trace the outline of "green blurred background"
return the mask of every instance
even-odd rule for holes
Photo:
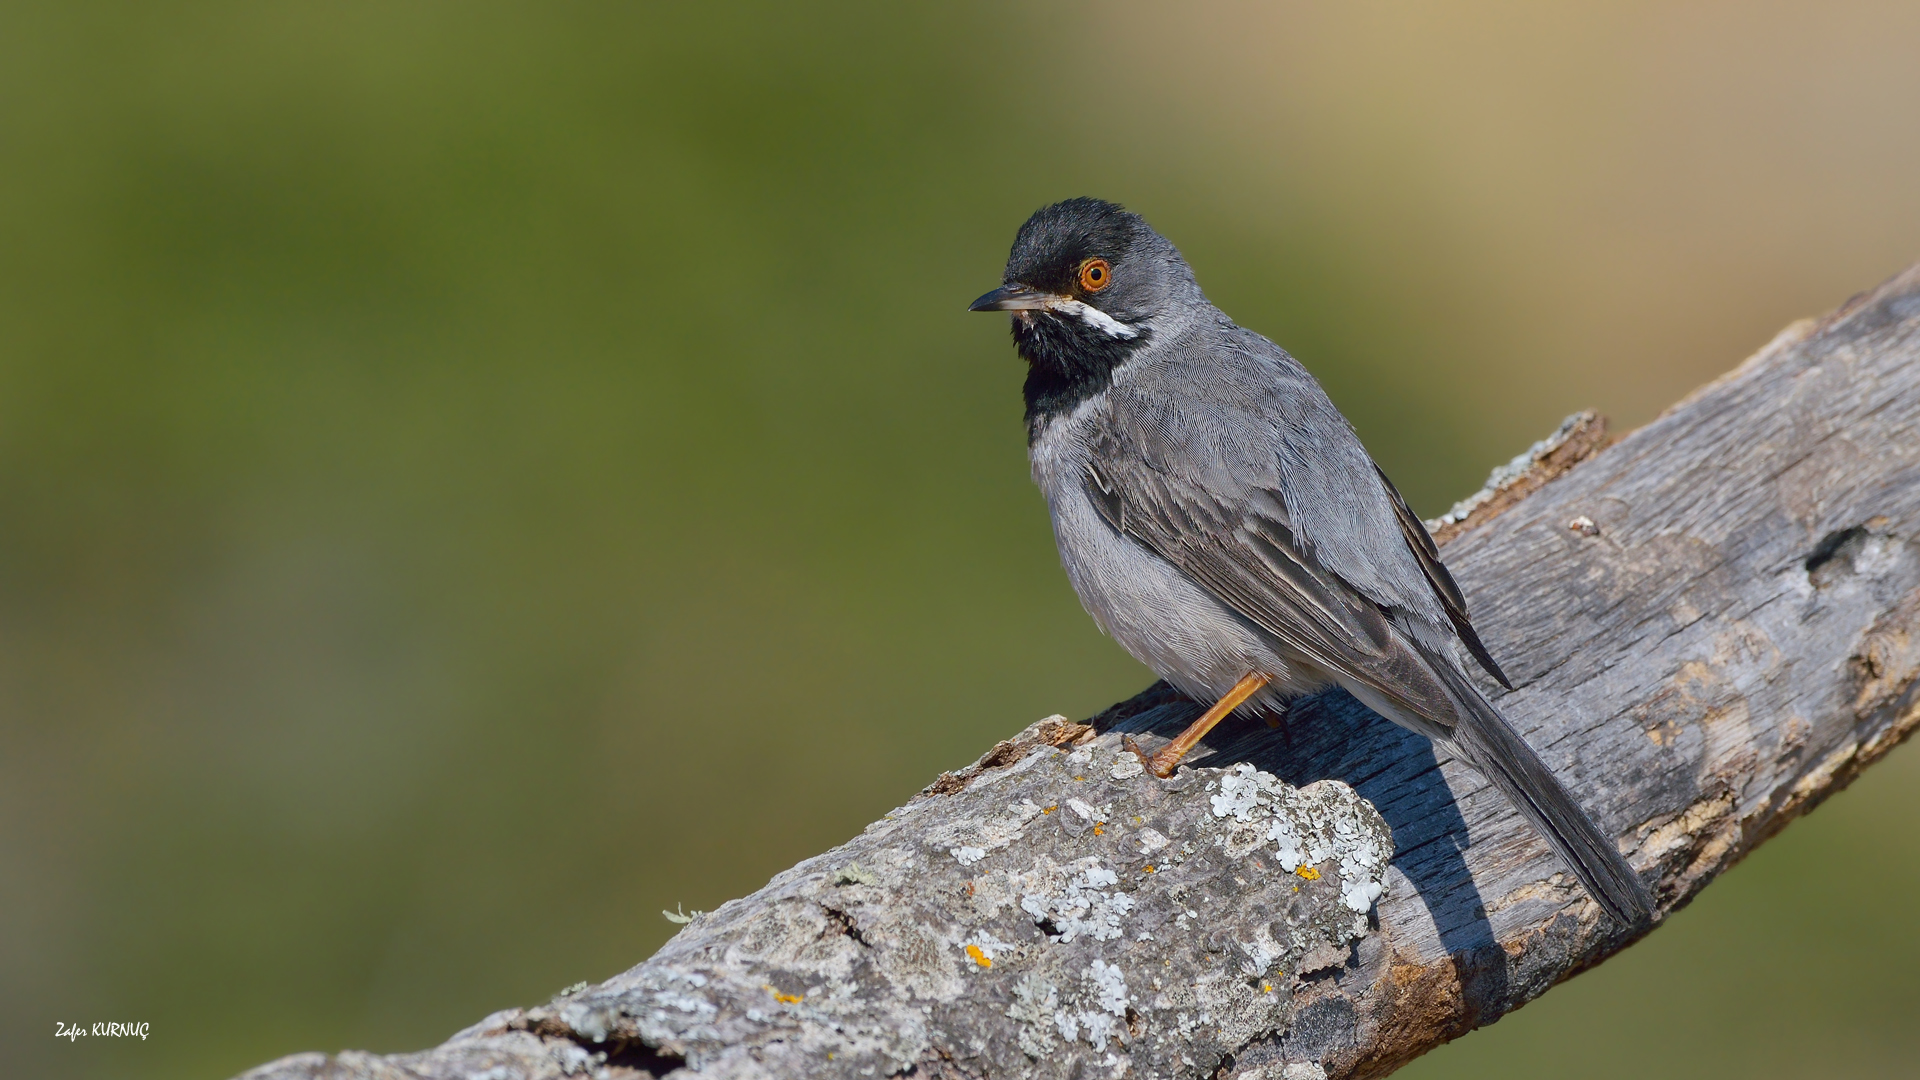
[[[0,9],[0,1048],[9,1077],[217,1077],[298,1049],[423,1048],[487,1012],[630,967],[670,935],[662,907],[710,908],[837,841],[1035,717],[1091,714],[1151,678],[1092,628],[1063,579],[1024,460],[1016,361],[1003,322],[962,310],[996,280],[1015,227],[1038,205],[1083,192],[1126,201],[1182,245],[1215,301],[1310,364],[1420,510],[1436,513],[1573,409],[1596,405],[1630,426],[1741,359],[1794,317],[1822,312],[1920,257],[1920,4],[1083,4],[876,5],[10,4]],[[1920,1071],[1919,752],[1905,749],[1726,877],[1646,943],[1516,1015],[1412,1065],[1406,1076],[1910,1076]],[[55,1022],[147,1021],[148,1041],[55,1040]]]

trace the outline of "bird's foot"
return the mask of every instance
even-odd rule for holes
[[[1138,756],[1151,774],[1163,779],[1170,777],[1181,760],[1203,736],[1237,707],[1270,681],[1270,676],[1258,671],[1242,677],[1231,690],[1197,719],[1183,732],[1153,755],[1146,754],[1130,736],[1123,736],[1123,747]]]
[[[1284,710],[1268,714],[1264,717],[1267,728],[1279,730],[1282,736],[1284,747],[1290,751],[1293,745],[1292,734],[1292,726],[1290,722],[1290,710]]]
[[[1181,755],[1176,755],[1169,761],[1161,762],[1161,754],[1148,754],[1131,735],[1122,735],[1123,749],[1137,756],[1149,772],[1161,779],[1166,779],[1172,775]]]

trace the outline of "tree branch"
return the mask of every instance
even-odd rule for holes
[[[648,961],[598,986],[489,1017],[434,1050],[401,1056],[299,1054],[245,1074],[267,1078],[657,1076],[682,1068],[723,1077],[1375,1076],[1512,1010],[1632,942],[1608,923],[1507,805],[1474,774],[1335,691],[1300,702],[1281,732],[1256,723],[1224,723],[1173,781],[1155,781],[1116,748],[1121,732],[1168,736],[1198,711],[1161,684],[1082,725],[1051,717],[1003,743],[842,846],[782,873],[760,891],[697,918]],[[1655,885],[1662,916],[1909,735],[1920,717],[1920,266],[1822,320],[1796,324],[1747,362],[1610,447],[1599,418],[1583,413],[1435,526],[1484,636],[1518,686],[1498,704]]]

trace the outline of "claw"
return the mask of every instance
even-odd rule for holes
[[[1176,756],[1172,761],[1162,763],[1160,754],[1147,754],[1131,735],[1122,735],[1122,745],[1124,750],[1132,753],[1140,759],[1148,772],[1161,779],[1165,779],[1171,776],[1180,759]]]

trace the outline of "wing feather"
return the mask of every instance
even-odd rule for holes
[[[1440,560],[1437,547],[1424,524],[1412,510],[1384,472],[1375,465],[1375,471],[1388,494],[1408,547],[1413,552],[1427,580],[1440,600],[1451,624],[1469,651],[1487,672],[1509,691],[1514,687],[1480,639],[1469,618],[1464,597],[1451,573]]]
[[[1422,657],[1395,632],[1381,608],[1342,585],[1302,550],[1275,497],[1253,501],[1261,510],[1235,512],[1204,493],[1145,466],[1110,441],[1105,454],[1097,450],[1087,469],[1086,489],[1099,513],[1112,527],[1142,543],[1179,568],[1232,609],[1272,634],[1288,652],[1338,679],[1363,683],[1408,713],[1450,728],[1454,710],[1445,690]]]

